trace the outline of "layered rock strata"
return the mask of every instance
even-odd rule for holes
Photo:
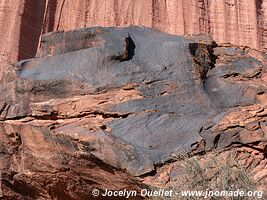
[[[34,59],[24,60],[10,67],[10,80],[0,86],[0,136],[1,152],[0,169],[2,173],[1,182],[4,197],[14,199],[87,199],[93,198],[91,192],[95,188],[102,190],[106,188],[116,190],[124,188],[141,190],[143,178],[157,174],[166,163],[172,162],[183,152],[191,156],[202,155],[212,151],[226,151],[235,148],[245,148],[254,150],[257,159],[246,157],[243,163],[249,172],[254,169],[253,175],[259,186],[266,184],[267,95],[267,58],[266,54],[247,48],[227,47],[219,46],[210,38],[204,35],[197,37],[185,37],[171,35],[151,29],[139,27],[113,28],[94,27],[65,32],[56,32],[47,34],[42,37],[39,51]]]

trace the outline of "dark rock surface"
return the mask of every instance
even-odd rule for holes
[[[132,177],[146,176],[165,163],[171,161],[182,152],[197,154],[217,148],[221,150],[236,145],[253,145],[260,142],[263,155],[267,137],[266,119],[267,101],[266,95],[267,79],[266,55],[246,49],[231,47],[219,47],[210,39],[201,44],[197,37],[187,38],[167,34],[151,29],[139,27],[117,28],[94,27],[67,32],[55,32],[43,36],[41,47],[35,59],[20,61],[15,67],[16,79],[0,86],[1,149],[1,154],[0,167],[3,172],[5,196],[32,199],[39,197],[50,199],[59,196],[58,190],[66,190],[65,199],[83,199],[88,198],[93,187],[104,189],[112,185],[111,189],[130,188],[140,188],[140,179]],[[43,183],[41,176],[50,183]],[[51,180],[59,181],[58,185]],[[74,187],[80,192],[75,192]]]

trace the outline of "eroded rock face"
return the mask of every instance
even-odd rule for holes
[[[0,59],[1,63],[0,72],[0,78],[9,79],[5,73],[7,69],[6,65],[20,60],[34,57],[39,43],[39,39],[42,34],[47,32],[64,30],[65,31],[92,26],[116,26],[139,25],[156,28],[162,31],[174,34],[193,34],[204,33],[210,35],[219,43],[229,43],[240,46],[248,46],[257,49],[267,49],[267,0],[258,0],[254,1],[248,0],[195,0],[191,1],[175,0],[115,0],[106,1],[90,0],[41,0],[37,1],[29,0],[15,0],[11,2],[8,0],[2,0],[0,6],[0,25],[1,29],[0,38]],[[2,63],[6,61],[5,65]]]
[[[43,36],[36,58],[19,62],[13,71],[13,80],[1,85],[0,110],[1,158],[0,162],[4,195],[16,198],[59,198],[60,191],[65,190],[64,199],[84,199],[90,197],[92,188],[96,187],[102,190],[106,188],[114,189],[131,188],[140,189],[140,178],[158,171],[158,167],[175,159],[182,151],[194,155],[215,149],[226,150],[232,147],[240,148],[244,146],[255,148],[262,156],[262,160],[266,159],[266,109],[267,104],[266,95],[266,55],[253,50],[217,46],[211,38],[203,36],[189,38],[171,35],[148,28],[133,27],[121,28],[109,28],[95,27],[66,32],[54,32]],[[261,168],[267,166],[261,161]],[[263,178],[258,183],[267,180]],[[259,177],[266,177],[262,173]]]

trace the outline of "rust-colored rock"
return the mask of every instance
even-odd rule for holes
[[[188,156],[191,165],[191,158],[204,165],[206,161],[212,161],[212,154],[219,158],[224,166],[230,154],[234,155],[234,162],[224,168],[234,170],[233,176],[238,175],[238,168],[244,168],[257,183],[257,187],[263,191],[266,180],[266,166],[267,132],[266,124],[267,108],[266,91],[267,57],[264,53],[251,49],[217,45],[211,38],[204,35],[198,36],[175,36],[148,28],[131,26],[126,28],[112,27],[100,27],[84,28],[66,32],[62,31],[48,33],[41,38],[37,56],[33,59],[23,60],[14,65],[6,65],[10,70],[0,88],[0,145],[1,197],[13,199],[58,199],[73,200],[92,199],[92,189],[109,190],[133,189],[138,191],[144,186],[140,183],[165,187],[170,186],[178,179],[186,174],[180,163],[181,158]],[[212,170],[205,170],[204,176],[208,179],[215,177],[220,168],[211,166]],[[140,195],[132,199],[141,199]]]

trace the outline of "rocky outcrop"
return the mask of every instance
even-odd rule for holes
[[[159,175],[166,163],[174,162],[183,152],[191,156],[207,155],[214,150],[223,152],[237,148],[241,153],[237,156],[244,157],[242,164],[252,174],[260,187],[266,183],[266,155],[267,137],[266,126],[267,98],[266,94],[267,76],[267,59],[266,54],[246,48],[219,46],[208,36],[191,37],[174,36],[147,28],[134,27],[120,28],[93,27],[66,32],[53,32],[43,36],[36,58],[22,61],[11,67],[9,81],[0,86],[0,116],[1,158],[0,162],[3,194],[6,198],[26,199],[91,199],[92,188],[117,190],[126,188],[140,190],[143,178]],[[243,156],[244,147],[254,154],[250,157]],[[164,171],[167,175],[174,174],[174,167]]]
[[[117,1],[79,0],[41,0],[37,1],[27,0],[16,0],[11,2],[7,0],[2,0],[0,6],[0,27],[1,25],[0,41],[1,48],[0,53],[0,62],[8,61],[12,63],[18,60],[34,57],[39,43],[39,39],[42,33],[61,30],[66,31],[86,27],[99,25],[104,26],[116,26],[139,25],[156,28],[162,31],[174,34],[193,34],[204,33],[210,35],[219,43],[229,43],[240,46],[248,46],[257,49],[266,50],[267,46],[267,0],[261,0],[252,1],[248,0],[196,0],[192,1],[178,0],[179,1],[169,0],[164,1],[156,0],[121,0]],[[0,77],[5,77],[6,66],[2,64],[0,73]]]

